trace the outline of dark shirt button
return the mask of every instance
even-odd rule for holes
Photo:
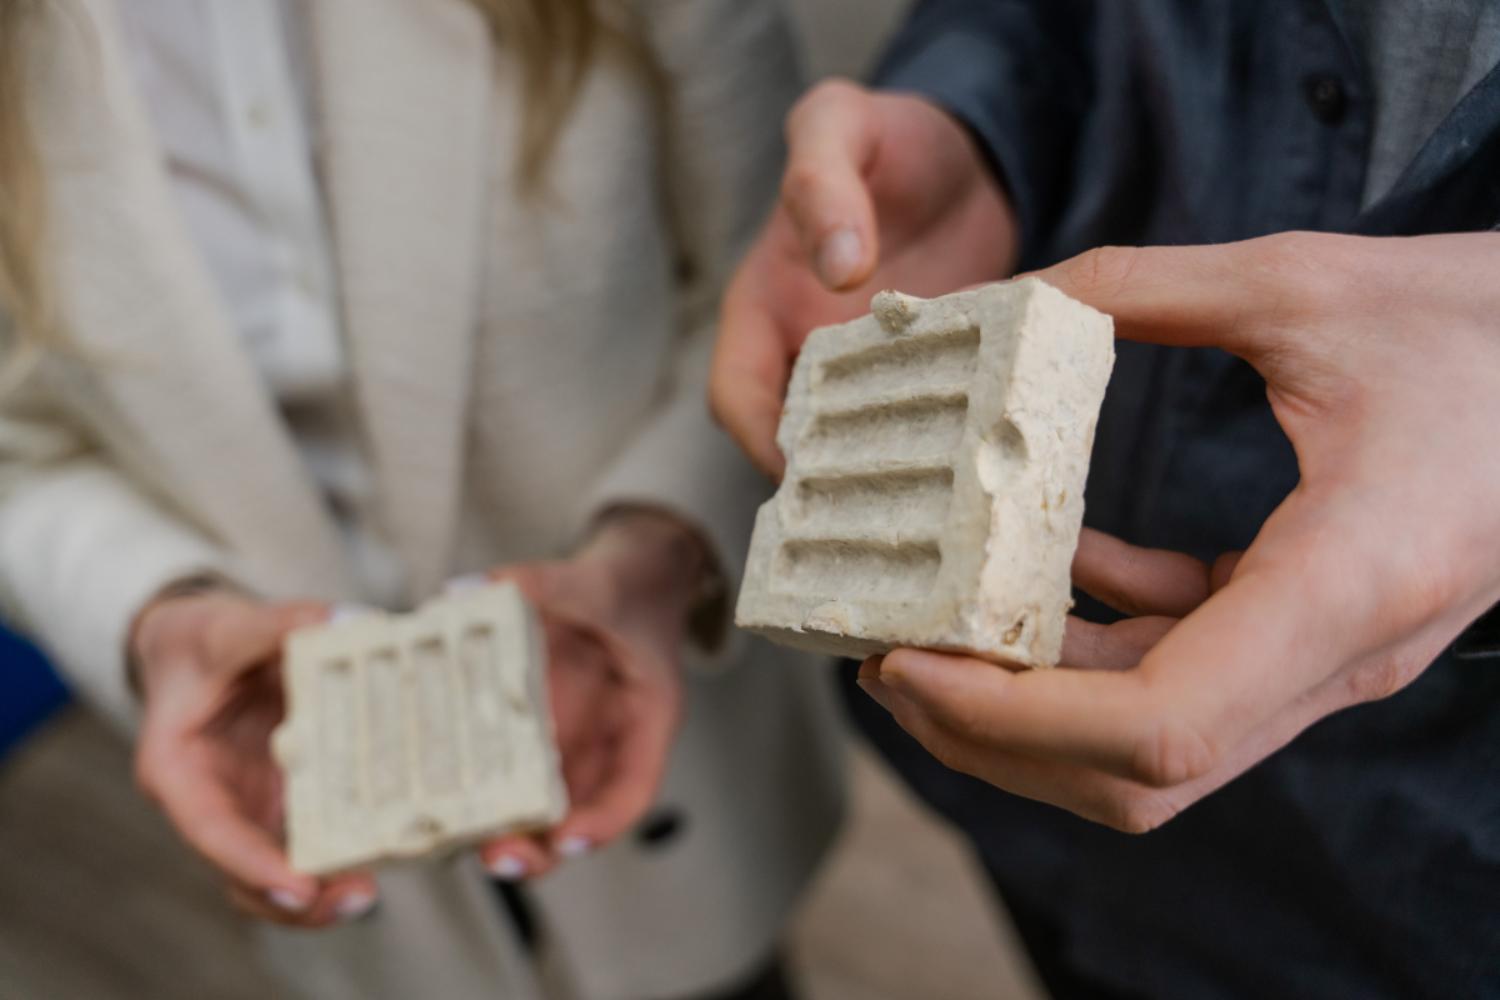
[[[664,847],[680,835],[685,824],[685,818],[680,811],[670,808],[664,808],[647,817],[638,828],[636,836],[641,846],[649,848],[657,848]]]
[[[1342,81],[1335,76],[1316,74],[1306,78],[1303,83],[1305,96],[1314,115],[1318,120],[1326,124],[1334,124],[1341,120],[1347,109],[1349,101],[1346,89]]]

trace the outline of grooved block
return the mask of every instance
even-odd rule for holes
[[[1114,361],[1112,320],[1038,280],[1025,278],[927,301],[884,291],[872,301],[872,316],[815,331],[803,346],[790,385],[777,440],[789,464],[778,494],[759,511],[736,616],[740,626],[788,645],[836,655],[863,656],[902,646],[951,650],[1032,668],[1056,665],[1071,599],[1070,568],[1082,521],[1083,493],[1098,413]]]
[[[288,715],[273,737],[273,751],[284,773],[286,822],[291,864],[298,870],[320,875],[388,859],[411,857],[508,831],[542,828],[559,820],[568,806],[552,735],[540,632],[529,607],[515,585],[503,584],[436,600],[407,616],[377,614],[297,631],[287,639],[283,666]]]

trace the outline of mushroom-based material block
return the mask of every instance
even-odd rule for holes
[[[283,669],[289,712],[272,743],[285,777],[285,811],[291,864],[299,870],[319,875],[387,859],[410,857],[503,832],[544,827],[560,819],[567,805],[551,728],[541,638],[531,609],[515,586],[506,583],[436,600],[408,616],[373,615],[293,632],[286,644]]]
[[[864,656],[902,646],[957,651],[1031,668],[1056,665],[1071,599],[1070,568],[1083,517],[1083,492],[1098,413],[1114,361],[1112,319],[1033,278],[925,300],[884,291],[874,298],[872,316],[813,332],[803,347],[792,378],[777,440],[788,462],[784,483],[758,515],[737,612],[738,625],[787,645],[837,655]]]

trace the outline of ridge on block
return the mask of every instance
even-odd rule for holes
[[[1024,667],[1052,667],[1059,659],[1071,592],[1070,568],[1082,525],[1083,494],[1097,418],[1114,360],[1113,320],[1033,277],[925,300],[888,291],[875,295],[870,316],[812,332],[797,359],[777,438],[788,468],[777,494],[759,510],[736,614],[737,625],[786,645],[828,654],[861,657],[903,646],[953,651]]]
[[[554,741],[545,678],[545,650],[532,610],[514,584],[502,584],[435,600],[409,615],[375,614],[296,631],[287,638],[283,661],[288,716],[273,736],[273,752],[284,772],[286,824],[291,865],[301,872],[322,875],[382,860],[412,857],[510,831],[542,828],[559,821],[568,806]]]

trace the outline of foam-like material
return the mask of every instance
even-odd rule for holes
[[[1083,516],[1083,493],[1098,413],[1114,361],[1112,319],[1033,278],[925,300],[888,292],[875,296],[872,316],[815,331],[804,344],[790,384],[777,440],[789,464],[778,494],[759,511],[737,613],[738,625],[787,645],[836,655],[863,656],[902,646],[951,650],[1032,668],[1056,665],[1071,599],[1070,570]]]
[[[291,864],[303,873],[324,874],[387,859],[415,856],[512,830],[542,828],[559,820],[568,806],[552,734],[544,671],[545,654],[532,611],[516,587],[506,583],[436,600],[409,616],[374,615],[294,632],[288,639],[283,662],[289,715],[273,737],[273,750],[285,774],[285,806]]]

